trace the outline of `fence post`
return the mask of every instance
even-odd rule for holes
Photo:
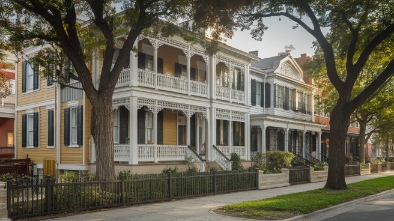
[[[11,180],[13,179],[9,177],[7,181],[6,187],[7,189],[7,206],[8,216],[10,219],[11,215],[12,208],[11,201],[12,194],[13,190],[12,192],[13,185]]]
[[[51,204],[52,198],[52,181],[50,177],[51,176],[46,176],[45,183],[45,197],[46,207],[46,211],[47,213],[51,211],[51,206],[52,202]]]
[[[213,188],[213,192],[215,195],[217,191],[216,186],[216,172],[214,169],[213,174],[213,183],[212,181]]]
[[[260,169],[256,168],[256,184],[255,182],[256,186],[256,189],[259,189],[259,170]]]
[[[173,199],[172,188],[172,175],[170,171],[168,174],[168,187],[169,199],[171,200]]]
[[[121,201],[122,205],[125,205],[125,195],[124,197],[125,189],[125,177],[123,173],[120,174],[121,184]]]

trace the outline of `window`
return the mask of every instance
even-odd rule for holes
[[[290,89],[289,92],[289,110],[294,110],[294,89]]]
[[[119,143],[119,109],[115,109],[113,112],[113,137],[114,143]]]
[[[145,70],[148,70],[153,71],[154,69],[154,65],[153,60],[154,60],[152,55],[146,54],[145,55]]]
[[[261,103],[261,83],[257,82],[256,83],[256,105],[263,106]]]
[[[38,112],[29,112],[31,113],[23,114],[22,117],[22,147],[27,147],[31,148],[34,147],[38,147],[38,129],[39,131],[38,124]]]
[[[48,135],[47,146],[49,147],[53,147],[54,145],[54,110],[52,109],[48,109]]]
[[[153,142],[153,138],[152,134],[153,130],[153,113],[151,112],[145,112],[145,140],[148,144]]]
[[[304,100],[305,106],[305,113],[307,114],[311,114],[310,111],[311,113],[310,106],[310,96],[311,98],[310,94],[305,94],[305,102]]]
[[[72,107],[64,109],[64,145],[71,147],[79,147],[79,145],[83,145],[83,106],[75,106],[77,107]]]
[[[298,98],[298,111],[302,113],[305,113],[304,100],[304,96],[303,92],[297,92]]]
[[[14,146],[14,137],[13,132],[7,132],[7,146],[11,147]]]
[[[34,66],[27,61],[23,61],[22,64],[22,92],[24,93],[33,91],[37,89],[38,89],[38,81],[39,77],[38,76],[38,72],[39,68],[38,65],[34,65]]]
[[[285,107],[283,106],[284,102],[284,88],[285,90],[284,86],[281,86],[276,84],[275,87],[275,107],[277,108],[281,108]]]

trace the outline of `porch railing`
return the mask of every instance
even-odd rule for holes
[[[208,95],[208,87],[206,83],[196,82],[197,81],[192,81],[190,82],[190,86],[191,94],[194,95],[198,96],[207,97]]]
[[[229,158],[231,157],[231,153],[235,153],[240,156],[241,159],[246,160],[246,156],[245,152],[246,148],[243,146],[217,146],[217,147],[225,156]]]
[[[232,161],[230,161],[228,157],[221,152],[214,144],[213,147],[213,158],[216,163],[224,170],[230,171],[231,169]]]
[[[149,161],[155,161],[155,155],[157,160],[158,161],[181,161],[185,159],[187,146],[171,145],[157,145],[155,149],[155,145],[149,144],[144,144],[142,145],[138,145],[138,161],[144,162]]]
[[[130,156],[130,148],[129,144],[115,144],[114,147],[114,161],[123,162],[129,162]]]
[[[158,88],[163,90],[167,90],[174,91],[181,93],[187,93],[188,91],[188,80],[177,77],[169,76],[161,74],[157,75],[156,73],[157,77]]]
[[[138,71],[138,81],[141,86],[150,87],[155,88],[156,86],[157,79],[156,78],[156,74],[153,72],[140,69]]]
[[[198,170],[201,172],[205,172],[206,168],[206,164],[204,159],[191,148],[189,144],[186,150],[187,157],[193,157],[195,160],[195,162],[198,166]]]
[[[129,85],[130,81],[130,68],[126,68],[122,70],[118,79],[117,84],[116,82],[116,87],[125,86]]]
[[[226,87],[217,86],[216,89],[216,95],[217,99],[228,100],[230,99],[230,88]]]
[[[232,101],[240,103],[245,103],[245,92],[243,91],[232,89],[231,90],[231,97]]]

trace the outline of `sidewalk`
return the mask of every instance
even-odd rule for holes
[[[279,188],[263,190],[257,190],[233,193],[212,196],[202,197],[191,199],[159,203],[147,204],[116,209],[110,209],[106,211],[90,212],[83,214],[64,217],[48,220],[63,220],[98,221],[125,221],[129,220],[138,221],[154,221],[158,220],[163,221],[170,221],[191,220],[189,221],[226,220],[232,221],[235,220],[248,220],[250,219],[245,219],[220,215],[213,212],[218,207],[233,203],[262,199],[290,193],[302,192],[315,189],[321,188],[325,185],[325,181],[318,183],[311,183]],[[347,177],[345,182],[350,183],[386,176],[394,175],[394,171],[361,176]]]

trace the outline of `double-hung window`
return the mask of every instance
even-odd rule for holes
[[[256,82],[256,105],[260,106],[264,106],[261,104],[261,85],[263,85],[259,82]]]
[[[119,109],[115,109],[113,112],[113,137],[114,143],[119,143]]]
[[[145,112],[145,135],[146,143],[151,143],[153,142],[152,138],[153,140],[152,132],[153,134],[153,113],[151,112]]]
[[[38,89],[39,87],[39,69],[38,65],[34,65],[30,63],[27,62],[29,61],[23,61],[22,64],[22,92],[25,93],[33,91]]]
[[[83,144],[83,106],[75,106],[64,109],[64,145],[71,147],[78,147]]]
[[[38,125],[39,125],[38,116],[38,112],[30,112],[22,115],[22,147],[32,148],[34,147],[38,147],[39,142],[38,139],[38,134],[39,130]]]

